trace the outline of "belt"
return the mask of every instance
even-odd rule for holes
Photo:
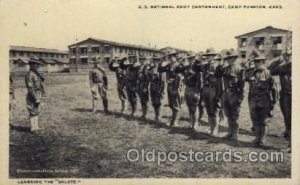
[[[215,88],[215,85],[209,84],[204,84],[203,88],[204,87],[211,88]]]

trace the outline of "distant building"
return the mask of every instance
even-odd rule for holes
[[[70,70],[75,72],[82,71],[86,71],[93,66],[92,63],[92,58],[95,57],[101,61],[105,67],[110,61],[116,57],[125,57],[130,54],[134,54],[138,56],[143,56],[149,58],[155,56],[160,56],[161,52],[157,49],[138,45],[126,44],[110,41],[99,39],[91,38],[78,42],[69,46],[68,45],[69,51]]]
[[[46,73],[57,72],[68,71],[69,69],[68,52],[66,51],[61,51],[56,49],[36,48],[32,47],[16,46],[10,46],[9,57],[10,71],[13,72],[25,72],[29,70],[28,62],[31,57],[35,57],[36,58],[44,64],[40,69],[41,72],[48,72]]]
[[[238,51],[239,51],[242,58],[245,58],[249,56],[253,50],[255,50],[265,55],[267,59],[271,59],[280,55],[284,51],[288,48],[291,48],[292,44],[292,31],[276,28],[269,26],[258,30],[243,34],[235,37],[237,39],[238,43]]]
[[[179,52],[178,56],[180,57],[184,57],[188,56],[189,52],[189,51],[182,49],[171,47],[166,47],[159,50],[162,52],[166,55],[172,51],[175,50],[178,54]]]

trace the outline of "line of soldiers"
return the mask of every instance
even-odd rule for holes
[[[279,57],[267,68],[265,64],[266,58],[258,53],[254,52],[246,61],[242,62],[237,52],[233,50],[228,50],[225,55],[217,54],[213,48],[208,48],[204,54],[200,55],[190,54],[188,57],[180,58],[175,50],[160,58],[156,56],[148,60],[144,57],[139,57],[132,55],[122,58],[117,58],[109,63],[109,68],[116,73],[118,94],[121,101],[121,113],[126,110],[126,101],[130,102],[131,110],[131,116],[135,115],[139,96],[142,109],[142,118],[146,120],[148,109],[149,95],[153,106],[155,114],[155,121],[160,122],[161,103],[164,97],[164,91],[166,85],[169,106],[172,111],[172,117],[170,123],[171,128],[178,126],[179,113],[184,98],[187,105],[190,119],[190,126],[192,130],[198,127],[205,107],[208,117],[208,121],[210,125],[209,134],[216,136],[218,135],[219,116],[222,119],[224,113],[227,118],[228,126],[228,132],[224,139],[237,140],[238,136],[240,107],[244,97],[244,88],[245,82],[249,82],[248,103],[255,136],[253,143],[258,146],[263,144],[266,131],[266,122],[272,115],[273,108],[277,101],[278,90],[273,76],[278,75],[280,78],[281,87],[280,96],[280,106],[284,117],[285,127],[284,137],[289,141],[288,151],[290,150],[291,142],[291,68],[292,54],[291,50],[286,51]],[[38,119],[41,109],[41,102],[45,101],[46,95],[44,79],[38,71],[41,64],[38,60],[32,59],[29,61],[30,69],[25,78],[25,82],[28,90],[27,99],[27,105],[31,127],[31,131],[35,132],[39,130],[38,123]],[[104,111],[108,113],[108,102],[107,98],[108,80],[104,69],[102,69],[97,60],[93,58],[95,65],[89,75],[91,89],[93,100],[93,111],[96,112],[95,102],[100,96],[103,103]]]
[[[146,119],[148,109],[149,95],[151,99],[155,114],[155,121],[160,123],[160,109],[166,85],[169,106],[172,111],[170,126],[178,126],[179,112],[182,106],[183,99],[185,100],[189,113],[191,130],[197,128],[202,117],[204,108],[206,109],[210,126],[209,133],[214,136],[218,136],[218,130],[219,122],[224,120],[223,116],[227,116],[228,128],[228,133],[223,139],[238,140],[239,118],[240,109],[244,96],[244,90],[245,82],[249,82],[248,103],[250,111],[250,115],[253,125],[252,129],[255,136],[253,143],[258,146],[264,144],[264,137],[266,133],[266,124],[272,115],[273,108],[277,101],[278,97],[278,89],[273,76],[279,74],[281,83],[280,103],[284,118],[286,130],[284,134],[290,144],[291,106],[291,51],[286,51],[279,57],[270,66],[266,66],[266,57],[256,52],[255,52],[246,60],[242,60],[237,52],[233,50],[229,50],[223,55],[216,53],[213,48],[208,48],[204,54],[200,55],[191,54],[184,58],[180,58],[175,50],[160,58],[154,57],[149,60],[133,55],[127,57],[114,59],[109,65],[110,69],[116,72],[119,96],[122,103],[122,113],[126,108],[126,102],[127,98],[131,107],[131,116],[135,115],[138,98],[140,99],[142,110],[142,118]]]

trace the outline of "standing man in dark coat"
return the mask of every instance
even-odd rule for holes
[[[41,112],[41,102],[45,101],[46,95],[45,86],[44,82],[46,81],[38,71],[39,68],[43,63],[35,59],[30,59],[29,64],[30,68],[25,77],[25,83],[28,91],[26,99],[27,104],[27,108],[29,112],[29,117],[31,132],[35,133],[39,131],[39,126],[38,122],[39,116]]]

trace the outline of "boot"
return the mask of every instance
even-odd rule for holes
[[[217,136],[218,134],[218,123],[216,117],[211,117],[211,133],[213,136]]]
[[[172,110],[172,119],[170,124],[171,128],[173,125],[174,127],[178,126],[178,111],[174,110]]]
[[[204,110],[203,107],[199,106],[199,113],[198,122],[200,123],[202,118],[204,114]]]
[[[133,118],[136,111],[136,108],[137,104],[138,103],[135,102],[131,103],[131,109],[132,107],[131,115]]]
[[[254,141],[253,139],[251,143],[255,144],[256,146],[259,141],[259,134],[260,130],[258,126],[257,125],[253,125],[252,129],[253,127],[252,131],[253,129],[253,133],[255,137]]]
[[[160,109],[161,108],[157,107],[155,109],[154,107],[155,117],[155,122],[160,122]]]
[[[36,128],[35,123],[35,116],[30,116],[29,119],[30,124],[30,128],[31,132],[34,132],[36,130],[35,126]]]
[[[103,104],[105,114],[106,113],[110,112],[108,110],[108,101],[105,97],[105,100],[104,98],[102,102]]]
[[[148,108],[147,105],[142,105],[142,114],[141,118],[144,120],[146,120],[147,112]]]
[[[228,132],[224,137],[224,139],[228,139],[232,137],[233,131],[232,123],[231,119],[227,119],[228,125]]]
[[[122,105],[121,109],[121,113],[123,113],[126,109],[126,102],[125,101],[121,101],[121,107]]]
[[[237,120],[232,120],[232,134],[231,139],[234,140],[238,140],[238,129],[239,129],[238,125]]]
[[[96,111],[96,104],[95,99],[92,99],[92,112],[95,113]]]

